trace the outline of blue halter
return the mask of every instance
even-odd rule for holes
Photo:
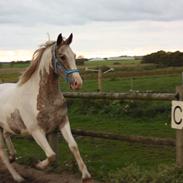
[[[59,60],[61,60],[61,58],[58,59],[57,55],[56,57],[56,44],[54,44],[52,48],[52,63],[54,71],[58,76],[61,70],[63,70],[64,74],[64,78],[67,82],[71,83],[73,81],[72,79],[67,76],[74,73],[79,73],[79,70],[77,69],[65,69],[65,68]]]

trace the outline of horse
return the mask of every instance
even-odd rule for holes
[[[23,182],[24,178],[15,170],[11,163],[15,159],[16,151],[12,143],[11,138],[11,134],[31,135],[44,152],[46,156],[46,159],[41,161],[36,164],[37,168],[42,169],[46,168],[55,161],[55,153],[48,142],[46,135],[58,128],[63,136],[75,158],[82,176],[82,183],[91,183],[91,176],[80,154],[78,146],[71,132],[70,123],[67,111],[67,106],[65,98],[59,88],[59,76],[64,76],[72,90],[80,89],[82,85],[82,80],[78,69],[77,69],[75,60],[76,56],[70,47],[70,45],[73,39],[73,33],[66,39],[62,37],[62,34],[59,34],[56,41],[48,41],[42,45],[34,52],[30,65],[20,77],[17,83],[8,83],[0,84],[0,157],[15,181],[19,182]]]

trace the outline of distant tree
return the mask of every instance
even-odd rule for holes
[[[143,63],[152,63],[157,64],[161,66],[183,66],[183,52],[178,51],[174,52],[166,52],[162,50],[160,51],[146,55],[143,57],[142,62]]]

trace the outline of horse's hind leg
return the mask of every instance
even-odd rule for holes
[[[16,151],[13,144],[11,140],[10,134],[5,132],[4,134],[4,138],[7,146],[9,155],[9,159],[11,163],[15,161],[16,155]]]
[[[68,117],[66,117],[66,121],[64,126],[60,126],[60,129],[62,134],[64,138],[68,144],[68,145],[76,160],[80,170],[82,174],[83,183],[91,183],[91,176],[87,169],[87,168],[84,162],[81,157],[77,144],[75,140],[72,135],[70,127],[70,123],[69,122]]]
[[[15,181],[20,182],[24,181],[24,179],[18,174],[14,168],[10,163],[8,157],[8,156],[5,149],[5,143],[3,133],[3,131],[0,127],[0,156],[3,162],[11,174]]]

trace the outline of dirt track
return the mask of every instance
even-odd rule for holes
[[[81,182],[80,178],[75,175],[71,175],[65,172],[60,174],[50,173],[39,171],[29,167],[16,164],[14,164],[14,167],[16,167],[16,169],[25,179],[25,183],[81,183]],[[0,161],[0,183],[16,183],[12,178],[11,176],[2,163]],[[92,183],[96,183],[98,182],[94,182]]]

